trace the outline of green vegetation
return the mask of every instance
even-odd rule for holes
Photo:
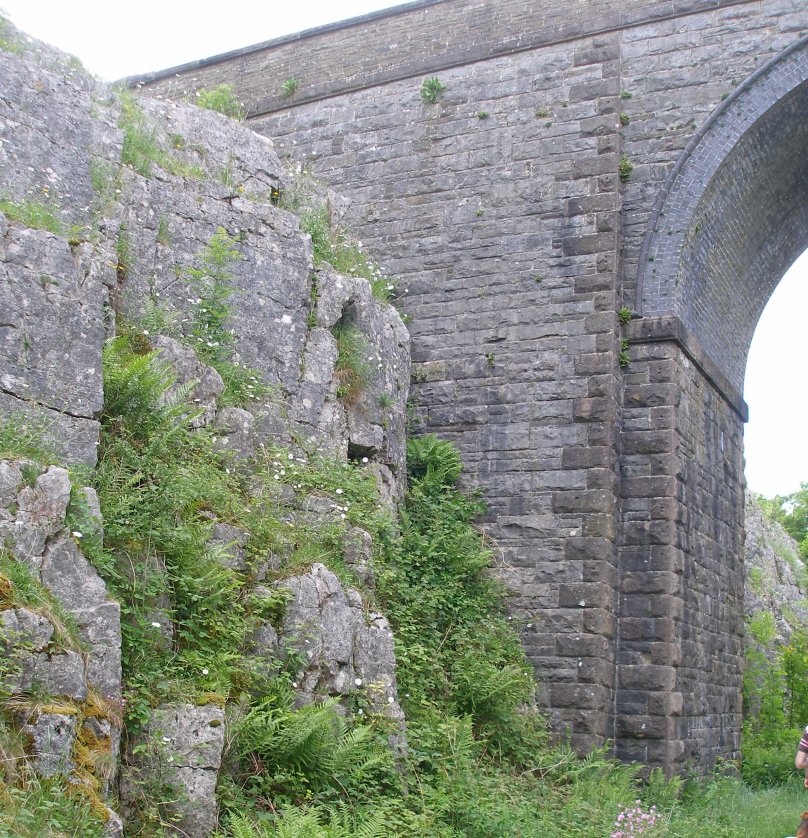
[[[619,310],[618,315],[619,322],[623,325],[627,324],[631,321],[632,317],[632,313],[630,309],[624,306]]]
[[[238,248],[239,242],[220,227],[197,257],[197,264],[185,270],[191,289],[197,295],[191,306],[191,323],[187,338],[201,360],[215,368],[224,380],[225,388],[221,401],[223,405],[243,406],[266,397],[269,393],[259,372],[233,361],[234,334],[226,327],[233,310],[227,301],[235,292],[233,268],[242,258]]]
[[[26,608],[47,617],[55,629],[53,642],[57,648],[81,651],[83,647],[79,639],[75,622],[64,610],[59,601],[44,588],[30,567],[13,559],[4,548],[0,547],[0,610],[11,608]]]
[[[43,465],[55,464],[59,462],[59,458],[46,441],[49,428],[44,420],[36,420],[21,413],[11,413],[6,417],[0,418],[0,459],[31,459]]]
[[[331,330],[337,344],[338,354],[335,370],[335,376],[338,384],[337,391],[337,397],[341,399],[347,404],[351,405],[357,403],[369,381],[372,371],[371,365],[367,359],[369,349],[367,340],[362,332],[354,325],[339,323]]]
[[[627,367],[630,363],[630,357],[628,352],[630,341],[626,338],[620,338],[618,361],[621,368]]]
[[[621,126],[626,126],[630,123],[630,119],[629,114],[625,112],[621,112],[619,115],[619,121]]]
[[[0,14],[0,51],[11,53],[19,53],[24,51],[24,44],[21,43],[19,38],[13,30],[9,20]]]
[[[68,781],[58,778],[47,780],[28,775],[15,784],[5,783],[0,770],[0,836],[12,838],[62,838],[66,836],[80,836],[84,838],[102,838],[107,834],[103,818],[94,811],[92,801],[74,789]],[[0,762],[4,756],[3,731],[0,727]]]
[[[197,91],[195,97],[195,104],[202,108],[218,112],[237,121],[243,121],[245,117],[243,108],[231,85],[223,83],[212,89],[203,88]]]
[[[803,561],[808,561],[808,483],[801,483],[800,489],[790,495],[782,496],[776,496],[771,499],[760,499],[761,506],[770,517],[781,524],[784,528],[797,542],[799,546],[800,555]]]
[[[302,174],[297,177],[294,187],[283,195],[281,203],[283,207],[299,216],[301,227],[311,237],[315,267],[329,264],[340,274],[365,278],[370,282],[373,296],[381,301],[388,301],[395,289],[394,281],[383,275],[380,267],[372,261],[361,244],[347,230],[333,224],[329,207],[322,198],[318,197],[316,185],[310,178]]]
[[[628,181],[633,170],[633,165],[630,160],[626,155],[622,155],[620,159],[618,168],[620,180],[624,182]]]
[[[9,220],[20,223],[30,228],[48,231],[56,235],[65,235],[64,227],[58,215],[59,209],[53,204],[45,204],[33,201],[15,202],[5,198],[0,198],[0,212],[4,213]]]
[[[135,95],[128,91],[119,91],[121,110],[119,125],[124,134],[121,162],[129,166],[144,177],[151,178],[154,165],[175,176],[196,179],[204,178],[204,172],[200,167],[194,166],[175,156],[162,145],[156,127],[150,123],[137,101]]]
[[[438,102],[445,90],[445,85],[443,85],[437,77],[430,77],[424,79],[420,88],[420,95],[423,102],[430,105]]]
[[[290,77],[283,82],[281,86],[282,88],[282,95],[286,98],[292,98],[298,90],[299,86],[299,82],[296,78]]]
[[[226,707],[229,743],[217,793],[222,807],[220,838],[357,835],[579,838],[611,834],[618,813],[639,799],[642,812],[658,811],[657,836],[738,836],[740,823],[761,838],[780,838],[793,828],[802,789],[755,790],[730,776],[667,783],[655,773],[646,784],[599,751],[582,760],[562,744],[552,744],[534,701],[536,686],[505,605],[504,591],[488,572],[492,553],[474,525],[483,503],[456,488],[462,465],[456,448],[429,435],[408,443],[409,490],[395,523],[380,505],[374,475],[361,466],[270,448],[258,452],[249,470],[231,469],[208,432],[189,428],[192,406],[164,398],[171,377],[138,334],[114,338],[105,350],[105,405],[96,482],[105,522],[104,544],[81,520],[81,507],[71,509],[71,523],[84,531],[83,547],[123,605],[123,657],[127,729],[136,731],[160,701],[216,702]],[[389,747],[390,721],[368,712],[361,690],[347,699],[348,717],[331,701],[294,710],[292,685],[300,660],[290,653],[271,674],[257,668],[247,640],[263,619],[276,623],[284,613],[284,595],[258,600],[252,595],[253,575],[269,552],[282,559],[265,584],[323,561],[347,583],[357,584],[341,557],[348,524],[366,529],[374,536],[375,605],[388,616],[395,636],[400,700],[407,716],[408,754],[396,757]],[[97,834],[90,802],[69,798],[59,783],[7,778],[0,785],[0,825],[23,835]],[[808,712],[808,667],[801,640],[783,654],[781,676],[750,668],[750,690],[773,694],[785,683],[794,716]],[[130,834],[150,838],[167,835],[169,802],[176,797],[170,773],[143,786],[140,814],[129,826]],[[743,768],[755,787],[792,777],[793,738],[775,748],[751,747]],[[324,525],[290,518],[278,485],[339,502],[347,517]],[[212,517],[249,531],[245,570],[229,568],[210,544]],[[205,272],[225,271],[236,244],[222,234],[208,253]],[[788,727],[766,696],[757,722]],[[751,629],[762,644],[770,641],[771,622],[760,618]],[[24,580],[15,596],[34,596]]]

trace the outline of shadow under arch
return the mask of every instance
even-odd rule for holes
[[[659,195],[645,234],[639,262],[636,308],[643,318],[631,324],[630,337],[636,341],[676,339],[712,380],[743,419],[747,409],[741,398],[745,362],[756,324],[768,300],[785,271],[808,245],[808,39],[806,35],[772,58],[736,88],[694,136],[680,156]]]

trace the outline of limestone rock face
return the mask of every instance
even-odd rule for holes
[[[56,52],[45,47],[16,56],[0,51],[0,196],[20,207],[36,202],[50,212],[49,233],[0,212],[0,419],[45,440],[63,464],[96,465],[103,400],[102,349],[124,324],[165,362],[175,380],[165,399],[185,397],[200,411],[191,424],[212,434],[233,467],[243,470],[262,446],[283,445],[300,454],[315,450],[362,463],[376,474],[384,501],[392,507],[403,492],[405,407],[409,381],[409,336],[393,306],[375,299],[368,281],[314,266],[312,243],[296,216],[278,204],[292,181],[269,141],[231,119],[184,104],[138,98],[144,126],[161,154],[145,168],[123,163],[125,105],[110,89],[76,71]],[[0,459],[0,542],[13,562],[23,564],[71,619],[69,633],[54,613],[9,599],[0,585],[1,687],[16,694],[36,688],[58,697],[66,712],[31,712],[17,720],[32,742],[32,765],[44,776],[62,774],[81,784],[88,742],[117,766],[121,702],[121,609],[84,553],[81,544],[103,536],[103,520],[94,490],[73,486],[66,468]],[[397,696],[392,632],[383,615],[367,612],[361,596],[321,564],[280,584],[271,582],[281,560],[271,553],[253,568],[247,562],[250,532],[213,519],[210,543],[225,566],[242,576],[251,596],[275,596],[282,586],[291,598],[281,627],[265,622],[256,629],[252,645],[268,675],[276,672],[284,654],[300,652],[299,703],[361,691],[369,709],[395,721],[397,746],[404,746],[404,720]],[[141,780],[169,779],[178,793],[172,807],[178,835],[202,838],[217,829],[216,783],[225,743],[222,708],[178,703],[159,706],[123,758],[121,797],[125,810],[135,807]],[[240,407],[222,406],[223,378],[194,351],[193,317],[200,300],[200,281],[218,269],[232,288],[225,327],[233,341],[232,363],[254,369],[266,394]],[[359,331],[364,379],[360,392],[349,400],[341,393],[339,328]],[[360,529],[348,532],[344,559],[364,585],[373,586],[370,536]],[[151,615],[166,649],[175,641],[168,595],[155,595]],[[215,234],[226,233],[236,255],[218,268],[205,254]],[[333,502],[288,513],[334,518]],[[291,507],[299,500],[291,486],[279,486],[277,500]],[[147,571],[163,577],[168,572],[157,554]],[[122,821],[111,813],[107,833],[122,835]],[[105,794],[113,780],[114,769],[97,777]],[[331,194],[328,205],[337,213],[342,202]]]
[[[290,595],[277,639],[281,654],[287,655],[293,652],[299,655],[302,665],[295,682],[300,704],[309,703],[319,696],[344,697],[352,693],[360,693],[366,699],[371,712],[382,714],[395,721],[403,732],[404,717],[398,701],[393,635],[385,616],[373,612],[365,613],[361,593],[351,588],[345,590],[336,575],[322,564],[316,562],[307,573],[279,582],[278,587],[289,591]]]
[[[55,465],[46,468],[27,460],[4,460],[0,462],[0,536],[7,552],[6,560],[26,566],[32,585],[40,584],[59,606],[48,606],[45,598],[28,607],[19,604],[15,587],[0,588],[0,683],[13,696],[33,691],[44,694],[66,708],[59,712],[21,711],[17,723],[30,738],[33,767],[44,776],[63,774],[81,782],[73,773],[77,767],[73,754],[82,726],[91,725],[92,741],[104,754],[105,766],[97,778],[105,790],[114,775],[120,730],[120,711],[122,699],[120,605],[108,597],[106,586],[80,549],[81,539],[102,525],[94,491],[86,487],[75,492],[75,498],[81,498],[87,519],[86,533],[68,529],[66,519],[73,494],[68,471]],[[72,628],[65,626],[63,613],[71,618]]]
[[[76,721],[74,716],[55,713],[41,713],[36,720],[25,725],[23,729],[31,738],[35,766],[38,773],[45,777],[52,777],[58,775],[67,775],[75,769],[72,753],[76,740]]]
[[[133,809],[137,804],[143,783],[159,781],[172,787],[174,800],[167,804],[168,813],[173,822],[172,833],[190,838],[205,838],[217,828],[218,810],[215,791],[224,745],[224,714],[220,707],[183,704],[166,704],[155,709],[146,727],[131,745],[122,773],[121,794],[124,811]]]
[[[111,162],[120,152],[120,133],[99,105],[92,117],[97,83],[83,74],[65,70],[46,51],[44,61],[0,53],[0,135],[0,176],[4,198],[20,204],[33,201],[47,207],[64,235],[28,228],[0,216],[0,412],[19,416],[41,430],[68,462],[95,463],[98,425],[95,419],[102,405],[101,349],[105,332],[105,311],[115,279],[113,242],[106,237],[89,237],[90,209],[96,200],[90,168]]]
[[[200,411],[198,416],[191,417],[190,426],[197,428],[210,424],[216,415],[217,398],[223,393],[224,384],[220,375],[214,368],[201,363],[193,350],[176,340],[159,334],[151,340],[152,348],[158,352],[161,361],[167,365],[175,380],[164,395],[164,401],[170,403],[178,398],[178,393],[190,389],[184,397],[196,409]]]
[[[780,643],[787,643],[795,626],[808,624],[808,602],[807,593],[801,586],[805,568],[799,556],[798,546],[781,525],[768,519],[763,513],[755,496],[748,492],[746,497],[745,588],[745,613],[748,618],[761,611],[771,613],[774,617]]]

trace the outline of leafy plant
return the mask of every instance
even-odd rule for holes
[[[443,85],[437,77],[428,77],[423,80],[420,90],[420,94],[422,101],[426,104],[434,104],[438,102],[445,90],[445,85]]]
[[[626,126],[630,123],[630,119],[629,114],[625,112],[621,112],[619,115],[619,121],[621,126]]]
[[[332,329],[337,345],[338,354],[335,370],[335,376],[338,382],[337,396],[349,405],[357,404],[370,379],[372,369],[367,359],[368,347],[367,340],[361,330],[350,324],[340,322]]]
[[[281,85],[284,98],[292,98],[299,89],[299,81],[293,77],[289,77]]]
[[[212,89],[202,88],[195,93],[195,102],[199,107],[220,113],[237,121],[243,121],[245,116],[243,107],[231,85],[224,83]]]
[[[626,325],[631,321],[632,317],[632,313],[630,309],[624,306],[619,310],[618,314],[618,318],[621,324]]]
[[[633,170],[633,165],[630,160],[626,155],[621,156],[618,169],[620,180],[626,182],[630,177],[631,173]]]
[[[630,341],[626,338],[622,338],[620,341],[620,348],[618,357],[619,367],[624,368],[630,364],[630,357],[628,351]]]

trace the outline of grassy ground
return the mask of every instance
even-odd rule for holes
[[[780,838],[795,835],[802,811],[808,810],[808,792],[802,786],[800,778],[796,778],[791,785],[767,790],[752,790],[742,784],[730,781],[719,783],[709,789],[695,805],[689,807],[687,800],[673,812],[669,825],[662,834],[670,838]]]

